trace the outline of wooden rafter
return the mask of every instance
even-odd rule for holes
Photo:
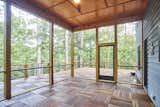
[[[62,4],[66,2],[66,0],[62,0],[64,1],[59,2],[56,4],[54,4],[46,8],[45,7],[45,11],[46,11],[57,6]]]
[[[83,25],[80,21],[75,18],[74,20],[80,24]]]
[[[108,6],[108,1],[106,0],[104,0],[106,7],[106,9],[109,5]]]
[[[128,1],[121,3],[110,6],[107,7],[108,8],[110,8],[118,6],[122,6],[130,2],[133,2],[137,0],[131,0],[129,1]],[[89,11],[82,14],[83,15],[84,15],[95,12],[96,10],[97,9],[90,11]],[[75,15],[77,16],[68,17],[70,18],[74,18],[82,15]],[[105,8],[101,8],[98,10],[102,10],[107,8],[106,7]]]
[[[123,12],[125,12],[125,5],[123,5]]]
[[[129,22],[137,21],[138,20],[142,20],[143,16],[144,15],[141,14],[137,15],[130,16],[126,17],[128,16],[120,17],[113,18],[109,20],[105,19],[98,22],[92,23],[93,24],[88,24],[81,26],[80,26],[73,28],[73,30],[74,32],[87,29],[93,28],[101,26],[105,26],[117,24]]]
[[[67,2],[71,4],[78,12],[82,15],[80,7],[80,5],[77,5],[77,6],[73,4],[70,0],[67,0]]]
[[[97,0],[95,1],[96,3],[96,18],[98,18],[98,7]]]

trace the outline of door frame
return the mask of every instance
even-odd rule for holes
[[[115,59],[114,61],[115,54],[115,43],[102,43],[98,45],[98,78],[101,82],[102,80],[105,81],[115,82]],[[113,48],[112,52],[113,50],[113,77],[111,76],[106,76],[100,75],[100,48],[102,47],[112,47]],[[107,80],[107,78],[108,78],[108,79]]]
[[[115,83],[117,82],[118,72],[117,74],[118,69],[117,71],[118,66],[118,62],[117,49],[118,51],[117,42],[117,24],[115,24],[114,27],[114,42],[108,43],[99,43],[98,39],[99,41],[99,34],[98,27],[96,27],[96,81],[112,82],[116,82]],[[114,80],[112,81],[104,80],[100,80],[99,77],[99,46],[114,46]]]

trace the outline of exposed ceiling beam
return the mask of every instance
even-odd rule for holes
[[[101,21],[90,24],[85,25],[76,27],[74,28],[73,29],[74,32],[83,30],[88,29],[99,27],[103,26],[107,26],[117,24],[119,24],[131,22],[141,20],[143,19],[143,15],[141,14],[137,15],[134,15],[126,17],[120,17],[122,18],[119,17],[113,18],[109,20],[104,19],[106,20],[101,20]]]
[[[123,12],[125,12],[125,5],[123,5]]]
[[[66,0],[64,0],[62,1],[52,5],[45,9],[46,10],[48,10],[57,6],[66,2]]]
[[[109,6],[106,8],[107,7],[98,9],[99,10],[101,10],[109,8],[118,6],[122,6],[128,3],[136,1],[137,0],[131,0],[124,2],[110,6]],[[89,11],[82,14],[83,15],[85,15],[96,11],[96,8],[95,10]],[[82,15],[75,15],[77,16],[67,17],[70,18],[74,18]]]
[[[97,0],[95,1],[96,7],[96,18],[98,18],[98,2],[97,4],[98,1]]]
[[[108,5],[108,1],[106,0],[104,0],[106,7],[110,6]]]
[[[81,25],[83,25],[79,20],[75,18],[74,20]]]

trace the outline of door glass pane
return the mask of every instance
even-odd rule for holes
[[[113,46],[107,46],[105,47],[100,47],[99,50],[100,53],[98,54],[100,55],[99,58],[99,72],[100,78],[106,76],[104,77],[108,77],[109,81],[112,77],[112,80],[114,75],[113,74],[114,69],[113,71],[113,62],[114,64],[113,59],[113,48],[114,50]]]

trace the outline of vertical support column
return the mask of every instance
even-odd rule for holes
[[[51,28],[50,41],[50,62],[49,66],[50,64],[49,68],[50,66],[49,70],[50,68],[49,73],[49,81],[51,88],[54,83],[54,73],[53,66],[54,68],[53,59],[53,55],[54,47],[53,43],[55,42],[53,42],[54,36],[54,23],[52,23]]]
[[[142,25],[142,84],[144,87],[144,41],[143,38],[144,40],[143,35],[143,19],[141,23]]]
[[[28,65],[26,63],[24,66],[24,79],[27,79],[28,77]]]
[[[5,66],[4,81],[4,95],[6,99],[10,99],[11,97],[11,2],[10,0],[6,0],[5,11]]]
[[[115,34],[115,39],[114,52],[114,81],[117,82],[118,72],[118,62],[117,58],[118,60],[117,52],[118,48],[117,43],[117,25],[114,26]]]
[[[100,80],[99,79],[99,64],[98,59],[99,61],[98,50],[98,27],[96,27],[96,81]]]
[[[74,77],[74,33],[73,31],[71,38],[71,77]]]

